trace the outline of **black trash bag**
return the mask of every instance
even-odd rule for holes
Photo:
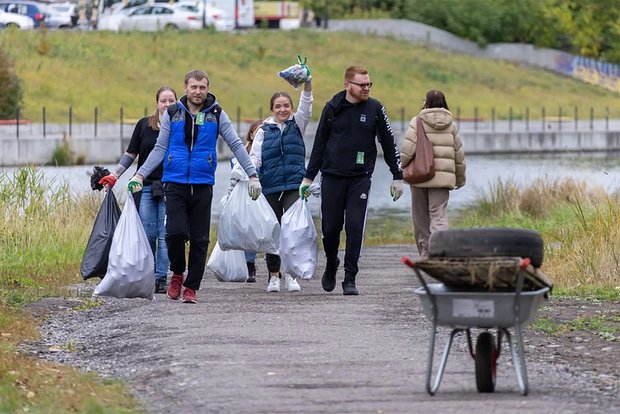
[[[90,178],[90,183],[92,191],[97,190],[102,191],[103,187],[99,182],[102,178],[110,174],[110,171],[106,168],[100,166],[96,166],[93,168],[93,172]]]
[[[80,272],[84,280],[95,277],[103,278],[106,274],[110,249],[115,229],[120,217],[121,211],[112,190],[108,190],[100,210],[97,215],[88,243],[85,250],[80,268]]]

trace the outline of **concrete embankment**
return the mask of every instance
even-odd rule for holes
[[[460,127],[462,141],[468,154],[537,153],[607,152],[620,151],[620,121],[613,120],[574,124],[570,122],[548,122],[544,124],[528,125],[522,122],[517,123],[497,122],[461,122]],[[50,162],[55,149],[66,143],[74,155],[86,163],[115,163],[127,147],[134,125],[106,124],[75,124],[70,127],[64,124],[39,124],[31,123],[22,125],[0,125],[0,166],[11,166],[31,164],[41,165]],[[313,144],[317,123],[312,121],[306,131],[305,138],[308,155]],[[407,126],[404,122],[391,122],[397,141],[401,141]],[[217,150],[221,159],[230,158],[231,152],[221,139]],[[237,123],[240,136],[244,136],[248,127],[248,123]]]

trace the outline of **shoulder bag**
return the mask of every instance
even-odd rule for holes
[[[435,176],[433,145],[429,140],[425,132],[422,119],[418,116],[417,119],[417,143],[416,152],[412,161],[409,162],[405,167],[403,171],[403,180],[410,184],[417,184],[429,181],[431,179]]]

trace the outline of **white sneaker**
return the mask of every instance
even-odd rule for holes
[[[269,283],[267,288],[267,292],[279,292],[280,290],[280,278],[276,276],[271,276],[269,280]]]
[[[294,292],[301,291],[301,288],[296,279],[287,274],[285,276],[285,284],[289,292]]]

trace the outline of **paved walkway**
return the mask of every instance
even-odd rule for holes
[[[528,346],[527,355],[531,394],[525,398],[518,394],[514,372],[505,349],[498,368],[497,391],[493,394],[476,393],[473,359],[468,356],[463,338],[457,338],[439,393],[434,398],[425,393],[425,378],[429,325],[421,313],[420,303],[413,293],[415,283],[413,274],[400,263],[400,256],[412,253],[409,245],[365,249],[358,285],[361,293],[358,297],[343,297],[340,286],[330,294],[322,291],[319,279],[302,283],[302,293],[266,293],[264,262],[259,263],[259,284],[222,284],[211,275],[205,277],[197,305],[182,304],[158,294],[153,302],[142,300],[106,300],[102,307],[58,315],[45,324],[38,353],[45,357],[125,379],[150,413],[405,413],[420,412],[467,413],[484,408],[484,412],[522,413],[581,413],[610,412],[614,401],[597,401],[586,379],[576,377],[569,368],[541,362],[537,356],[546,351]],[[73,352],[66,351],[66,343],[72,343]],[[56,352],[45,351],[53,347]]]

